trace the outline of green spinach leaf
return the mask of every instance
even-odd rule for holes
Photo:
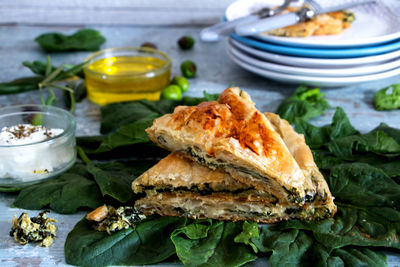
[[[143,172],[154,164],[154,162],[147,163],[143,162],[137,162],[133,165],[128,167],[127,165],[117,162],[109,162],[111,163],[98,164],[96,165],[92,163],[87,166],[88,172],[92,174],[95,180],[98,185],[103,196],[107,195],[120,202],[125,203],[133,197],[133,192],[131,188],[131,185],[134,179]]]
[[[205,220],[207,221],[196,221],[181,228],[177,229],[172,233],[171,238],[176,248],[176,252],[180,260],[187,266],[239,266],[256,259],[258,257],[249,249],[251,248],[243,244],[234,242],[235,238],[241,234],[243,230],[242,223],[227,222],[221,221]]]
[[[204,98],[190,97],[183,97],[181,101],[168,100],[164,99],[157,101],[150,101],[144,100],[121,103],[110,104],[101,108],[101,113],[102,119],[100,132],[104,134],[114,131],[120,127],[140,120],[152,120],[165,114],[173,112],[174,108],[179,105],[187,105],[189,106],[196,105],[204,101],[211,101],[217,99],[218,95],[207,94],[204,90]]]
[[[400,143],[400,129],[393,128],[384,123],[382,123],[376,128],[371,132],[380,131],[382,131],[386,133],[386,134],[394,139],[398,143]]]
[[[271,267],[278,266],[301,266],[303,262],[307,262],[306,257],[306,251],[312,246],[314,241],[312,237],[304,232],[294,229],[286,231],[282,231],[276,228],[276,226],[268,226],[262,226],[261,231],[260,238],[253,239],[254,244],[258,247],[258,249],[264,253],[268,252],[272,252],[269,261]]]
[[[318,243],[317,243],[309,250],[310,257],[308,261],[305,265],[311,262],[313,266],[329,267],[334,266],[362,266],[381,267],[387,266],[387,257],[382,253],[376,252],[372,250],[366,248],[354,247],[346,247],[333,250],[332,253],[329,254],[324,246]]]
[[[217,101],[219,97],[219,94],[209,94],[205,91],[203,91],[203,93],[204,97],[202,98],[186,96],[183,97],[181,103],[182,105],[193,106],[197,105],[205,101]]]
[[[368,164],[356,162],[358,163],[347,163],[334,166],[331,170],[331,173],[327,180],[331,191],[337,200],[362,207],[389,207],[394,209],[400,205],[400,185],[396,184],[385,172]]]
[[[374,98],[374,104],[376,109],[379,110],[388,110],[399,109],[400,107],[400,84],[394,84],[392,85],[384,88],[376,92]]]
[[[329,125],[318,127],[314,126],[307,122],[301,119],[295,120],[295,127],[296,131],[305,135],[306,142],[310,147],[314,149],[319,148],[325,144],[331,141],[340,137],[346,137],[346,136],[358,134],[358,132],[351,124],[347,116],[341,107],[337,107],[334,115],[332,119],[332,123]]]
[[[160,110],[152,108],[152,102],[145,100],[138,101],[123,103],[117,103],[104,106],[101,109],[101,133],[106,134],[116,130],[120,127],[128,124],[133,123],[139,120],[143,120],[147,119],[149,120],[154,119],[162,115]],[[161,104],[167,104],[171,105],[170,111],[172,111],[172,107],[175,107],[174,101],[168,100],[161,100],[159,101],[155,101]]]
[[[100,232],[93,229],[88,221],[84,218],[80,221],[68,235],[64,247],[65,259],[68,264],[84,266],[132,265],[154,264],[165,260],[175,254],[175,248],[170,238],[170,236],[173,230],[184,225],[186,221],[185,219],[176,217],[162,217],[146,220],[141,222],[136,225],[135,229],[129,228],[109,235],[105,232]]]
[[[286,266],[377,266],[375,267],[387,265],[385,255],[378,253],[366,248],[354,247],[343,247],[330,251],[320,242],[306,231],[297,229],[293,229],[283,230],[275,225],[267,225],[261,227],[261,231],[260,238],[252,240],[263,253],[272,252],[269,261],[271,267]]]
[[[257,247],[252,241],[253,238],[257,238],[259,237],[259,233],[258,224],[254,222],[245,221],[243,224],[243,228],[241,233],[235,237],[234,242],[239,243],[243,243],[252,247],[255,253],[259,252]]]
[[[338,211],[334,218],[327,219],[322,221],[315,221],[311,222],[294,220],[279,224],[280,230],[299,229],[311,231],[316,240],[325,246],[330,254],[333,249],[335,249],[350,245],[365,246],[383,246],[387,247],[400,248],[399,236],[400,232],[400,213],[396,210],[400,200],[400,186],[395,183],[384,172],[379,169],[364,163],[347,163],[334,166],[327,180],[331,190],[336,199],[336,203],[338,207]]]
[[[107,137],[108,136],[88,136],[86,137],[77,137],[77,145],[93,160],[125,160],[130,159],[132,160],[137,159],[139,160],[144,158],[153,159],[160,159],[168,155],[169,152],[159,147],[152,142],[144,143],[139,143],[131,145],[126,145],[115,147],[109,147],[109,149],[104,149],[108,151],[98,152],[97,150]]]
[[[400,144],[394,139],[388,135],[383,131],[373,131],[363,135],[359,134],[357,135],[347,136],[330,141],[327,145],[328,149],[334,154],[338,157],[343,159],[350,160],[354,159],[354,153],[362,153],[371,152],[380,155],[388,157],[400,156]]]
[[[322,244],[327,248],[329,253],[334,249],[350,245],[359,246],[388,247],[400,249],[400,243],[398,238],[400,231],[400,213],[394,209],[385,207],[361,207],[345,204],[341,204],[337,202],[338,207],[338,211],[334,218],[326,219],[322,221],[304,221],[294,220],[283,222],[280,226],[280,230],[295,229],[299,229],[311,231],[316,240]]]
[[[314,117],[318,116],[325,112],[325,110],[330,107],[323,93],[321,93],[319,88],[309,89],[305,86],[298,87],[293,95],[285,99],[280,105],[277,110],[277,112],[280,116],[280,117],[285,119],[292,123],[297,119],[307,120]]]
[[[109,134],[104,141],[103,141],[95,152],[96,153],[100,153],[107,152],[119,147],[141,143],[149,143],[150,139],[145,131],[145,129],[151,126],[154,119],[148,118],[146,119],[140,119],[134,122],[124,125],[119,128],[114,132]]]
[[[22,189],[12,205],[19,208],[38,210],[49,207],[56,212],[64,214],[75,213],[80,208],[88,208],[95,209],[103,203],[101,195],[97,185],[92,179],[87,178],[88,174],[84,166],[78,164],[68,172],[56,178],[48,180],[38,184],[29,186]]]
[[[91,29],[82,29],[69,36],[59,33],[49,33],[43,34],[35,38],[35,41],[41,46],[44,51],[49,52],[54,52],[77,51],[95,51],[100,49],[100,47],[106,40],[98,31]]]

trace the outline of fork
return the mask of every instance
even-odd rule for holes
[[[227,21],[221,22],[209,27],[202,30],[200,34],[201,40],[205,42],[214,42],[219,40],[223,36],[229,35],[233,33],[236,26],[240,24],[245,24],[249,23],[254,22],[260,19],[269,17],[274,16],[281,13],[293,2],[297,2],[300,0],[285,0],[282,5],[275,8],[266,7],[259,10],[247,16],[236,19],[231,21]]]

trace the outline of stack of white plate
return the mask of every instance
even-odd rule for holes
[[[342,34],[326,36],[314,36],[306,38],[277,37],[264,34],[250,37],[243,37],[233,34],[228,40],[227,51],[232,60],[245,69],[249,71],[270,79],[288,83],[297,83],[329,87],[343,86],[388,78],[400,74],[400,16],[396,15],[400,13],[399,5],[389,8],[382,0],[376,3],[356,7],[350,10],[355,14],[356,19],[350,28],[345,30]],[[227,21],[250,13],[261,6],[278,5],[282,1],[260,0],[240,0],[229,6],[226,12]]]

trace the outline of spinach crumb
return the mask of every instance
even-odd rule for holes
[[[91,212],[86,216],[87,220],[91,221],[93,228],[99,231],[107,231],[108,234],[112,234],[114,232],[129,228],[130,227],[134,228],[136,223],[146,218],[146,216],[134,208],[127,206],[122,206],[117,209],[111,206],[107,206],[103,205]]]
[[[23,213],[17,218],[15,215],[12,220],[12,228],[10,232],[10,236],[13,236],[16,241],[21,244],[25,246],[28,242],[35,241],[33,242],[42,241],[40,245],[45,247],[49,247],[53,243],[56,233],[57,227],[51,222],[57,222],[57,220],[51,218],[47,218],[46,213],[49,211],[40,212],[38,216],[29,218],[27,213]]]

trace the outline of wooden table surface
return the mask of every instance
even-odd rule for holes
[[[190,88],[186,95],[201,96],[203,89],[210,93],[218,93],[233,83],[249,92],[261,111],[275,111],[281,100],[291,94],[296,86],[271,81],[248,72],[233,63],[226,55],[226,44],[225,40],[218,43],[201,43],[198,39],[198,34],[201,28],[197,26],[170,26],[166,27],[156,26],[95,26],[108,40],[102,48],[129,46],[137,46],[146,41],[155,43],[159,48],[170,56],[173,62],[172,75],[179,74],[179,66],[182,61],[190,59],[196,62],[198,67],[198,75],[190,81]],[[8,235],[11,227],[11,219],[14,214],[19,215],[23,210],[10,207],[15,195],[11,194],[0,193],[0,251],[0,266],[65,266],[63,251],[64,242],[67,234],[84,213],[69,215],[49,214],[59,221],[57,237],[54,244],[49,248],[43,248],[36,245],[20,246]],[[356,128],[364,132],[372,129],[382,122],[394,127],[400,128],[400,110],[380,112],[374,110],[372,102],[374,93],[383,87],[400,81],[399,76],[384,80],[353,86],[331,89],[322,88],[332,106],[341,106],[345,111]],[[27,26],[5,25],[0,27],[0,83],[22,76],[29,75],[29,71],[21,65],[21,61],[45,60],[46,54],[42,52],[33,40],[39,34],[51,31],[60,31],[69,33],[79,29],[75,26]],[[99,134],[99,124],[100,118],[98,106],[88,101],[78,104],[75,114],[77,121],[77,136]],[[7,106],[17,104],[40,103],[38,92],[29,92],[17,95],[0,96],[0,106]],[[51,54],[54,64],[82,62],[90,53],[76,52]],[[194,36],[197,42],[193,50],[189,51],[180,51],[176,45],[176,39],[187,34]],[[322,116],[311,121],[318,125],[329,123],[334,111],[333,107]],[[400,258],[395,254],[390,254],[389,261],[389,266],[399,266]],[[264,261],[260,260],[251,265],[258,266],[263,265]],[[31,215],[36,215],[38,211],[26,211]]]

